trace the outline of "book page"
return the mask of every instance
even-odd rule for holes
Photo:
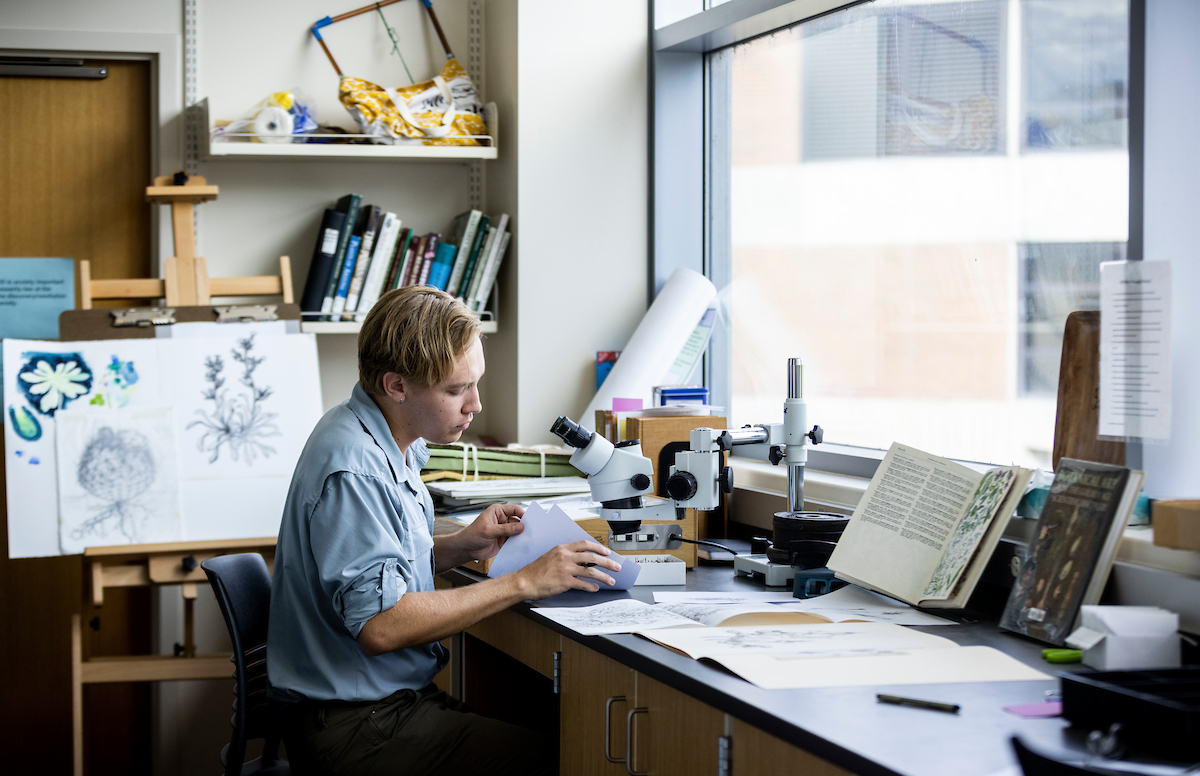
[[[864,582],[867,586],[914,604],[921,599],[946,547],[983,475],[951,461],[898,444],[893,444],[877,471],[831,556],[828,567]]]
[[[767,604],[751,605],[734,605],[679,603],[655,604],[656,609],[665,610],[692,620],[697,624],[705,626],[746,626],[763,625],[829,623],[831,619],[821,615],[798,610],[793,607],[786,608],[782,605]]]

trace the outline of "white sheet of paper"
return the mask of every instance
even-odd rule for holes
[[[487,576],[495,578],[519,570],[538,558],[557,545],[572,543],[581,539],[592,540],[590,536],[581,528],[558,506],[553,506],[548,510],[535,502],[526,511],[522,519],[524,530],[506,541],[498,554],[493,559]],[[614,579],[616,584],[610,589],[626,590],[633,585],[640,570],[639,564],[614,552],[608,557],[615,558],[621,565],[621,570],[617,572],[606,570]]]
[[[863,620],[875,622],[886,622],[899,625],[958,625],[954,621],[922,612],[902,602],[853,585],[848,585],[835,591],[815,598],[800,600],[792,599],[791,603],[780,605],[781,609],[822,615],[835,622],[850,620]]]
[[[753,684],[766,689],[799,689],[810,688],[1043,680],[1053,678],[990,647],[969,646],[963,647],[916,649],[906,653],[856,657],[781,658],[768,655],[739,654],[717,656],[714,660]]]
[[[124,409],[120,410],[65,413],[56,424],[57,479],[61,550],[66,554],[82,553],[85,547],[179,541],[183,538],[173,415],[169,409]]]
[[[827,624],[782,625],[759,627],[725,627],[690,629],[669,629],[650,632],[638,631],[648,638],[697,658],[707,657],[720,660],[729,655],[767,655],[793,658],[800,657],[867,656],[926,649],[956,647],[953,642],[945,638],[885,623],[837,623]]]
[[[798,600],[790,593],[749,591],[739,592],[698,592],[654,591],[654,603],[678,603],[720,605],[732,605],[758,603],[779,603],[794,602]]]
[[[271,321],[269,322],[232,322],[228,323],[206,322],[187,322],[155,327],[155,336],[161,338],[181,339],[186,338],[199,338],[244,337],[254,334],[258,336],[274,336],[287,334],[289,321]]]
[[[585,635],[629,633],[634,631],[679,626],[698,626],[695,622],[661,608],[633,599],[617,599],[592,606],[578,607],[535,607],[532,611],[539,615]]]
[[[161,383],[158,343],[152,339],[132,339],[72,342],[58,342],[6,339],[3,343],[5,464],[10,558],[60,556],[55,419],[71,413],[100,409],[149,408],[165,406]]]
[[[1164,261],[1101,262],[1101,337],[1098,435],[1102,438],[1163,442],[1169,441],[1171,425],[1171,265]]]
[[[822,622],[806,613],[802,613],[773,604],[748,604],[742,605],[675,603],[655,604],[656,607],[682,616],[690,620],[695,625],[714,627],[719,626],[764,626],[780,624],[817,623]]]

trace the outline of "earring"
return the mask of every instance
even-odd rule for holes
[[[402,404],[403,404],[404,400],[404,399],[400,398],[402,399],[397,399],[397,403]]]

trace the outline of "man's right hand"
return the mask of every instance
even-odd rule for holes
[[[609,557],[610,549],[594,541],[580,540],[569,544],[556,546],[535,561],[515,573],[522,576],[529,599],[537,600],[556,595],[569,589],[577,589],[595,592],[600,589],[601,583],[611,587],[616,581],[604,570],[619,571],[621,566],[616,560]]]

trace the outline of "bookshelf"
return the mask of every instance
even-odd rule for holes
[[[357,334],[360,330],[362,323],[357,321],[347,322],[308,321],[301,323],[301,331],[305,333],[324,334]],[[496,320],[482,320],[481,325],[481,333],[486,334],[493,334],[498,332],[498,326]]]

